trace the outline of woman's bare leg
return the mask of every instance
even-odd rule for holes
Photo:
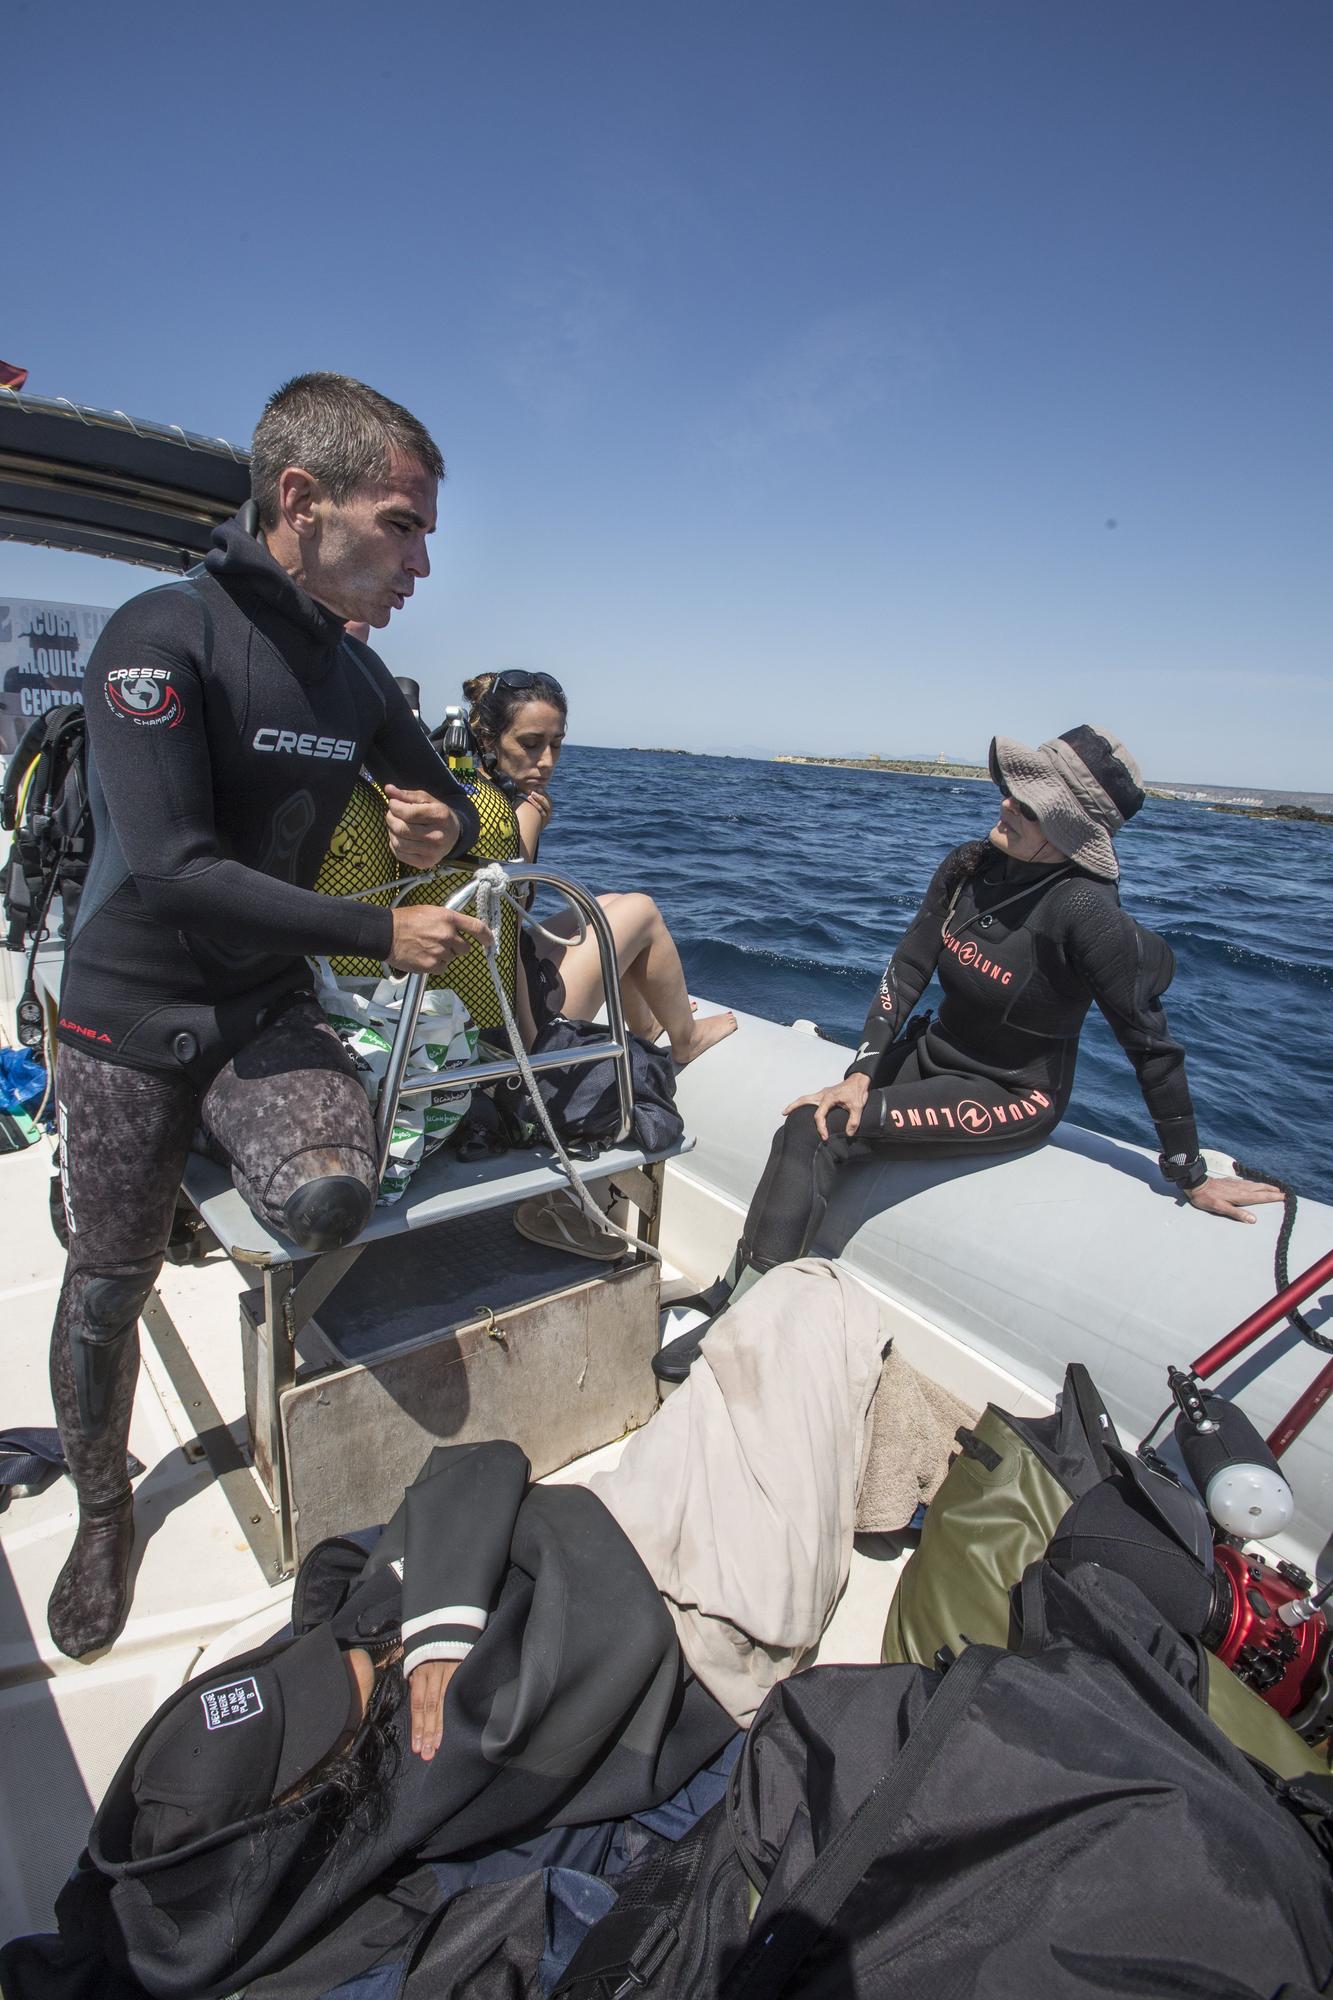
[[[642,1010],[666,1031],[675,1061],[683,1066],[736,1029],[735,1015],[728,1013],[697,1021],[693,1015],[678,951],[654,900],[643,894],[613,894],[600,898],[614,938],[629,1024],[637,1033],[634,1016]],[[562,1010],[571,1018],[591,1018],[603,1001],[598,945],[591,933],[580,943],[572,943],[558,963],[564,990]]]
[[[622,975],[621,983],[622,1003],[627,1025],[634,1034],[649,1042],[654,1042],[663,1031],[662,1026],[645,999],[632,970],[627,969]]]

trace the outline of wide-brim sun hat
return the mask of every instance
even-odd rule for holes
[[[1122,742],[1106,731],[1085,723],[1033,748],[1006,737],[995,736],[989,750],[990,775],[1003,792],[1033,810],[1047,840],[1089,873],[1114,881],[1120,873],[1112,838],[1145,802],[1139,766]]]

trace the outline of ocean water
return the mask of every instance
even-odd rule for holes
[[[779,1022],[810,1018],[839,1040],[854,1045],[876,982],[941,856],[958,841],[982,835],[994,819],[995,790],[986,783],[571,745],[551,787],[556,811],[543,843],[543,859],[596,890],[641,889],[655,895],[678,941],[692,992]],[[1289,1179],[1299,1192],[1333,1202],[1333,826],[1245,819],[1179,801],[1150,800],[1120,838],[1123,903],[1135,916],[1169,940],[1178,962],[1165,1004],[1172,1030],[1184,1044],[1202,1141]],[[1157,1143],[1131,1068],[1095,1008],[1084,1031],[1071,1119],[1136,1144]]]

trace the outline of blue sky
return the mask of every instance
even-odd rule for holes
[[[1035,740],[1086,718],[1118,729],[1154,776],[1333,790],[1329,596],[1333,16],[1324,0],[751,0],[751,4],[342,4],[191,9],[9,0],[0,165],[8,192],[0,354],[31,369],[29,387],[246,441],[267,392],[312,365],[356,373],[411,406],[437,434],[449,464],[433,578],[382,638],[381,651],[439,706],[464,674],[500,664],[543,667],[563,679],[582,740],[719,749],[979,756],[993,730]],[[145,584],[144,573],[0,544],[0,591],[114,603]]]

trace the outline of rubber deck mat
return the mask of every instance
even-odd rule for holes
[[[523,1238],[513,1226],[513,1208],[485,1210],[462,1220],[371,1242],[314,1316],[329,1345],[343,1362],[365,1364],[479,1318],[488,1306],[497,1312],[570,1287],[617,1267],[605,1261],[554,1250]]]

